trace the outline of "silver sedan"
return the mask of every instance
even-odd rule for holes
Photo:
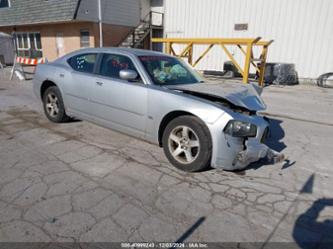
[[[263,142],[268,130],[269,124],[265,118],[256,113],[265,109],[265,105],[259,94],[260,90],[256,85],[233,83],[214,83],[208,82],[181,60],[171,56],[151,51],[119,48],[92,48],[77,51],[69,54],[52,62],[38,66],[34,79],[34,91],[37,97],[42,101],[47,118],[53,122],[64,122],[74,118],[89,121],[156,144],[162,147],[167,158],[177,168],[187,171],[199,171],[209,166],[231,170],[243,169],[249,164],[264,157],[281,158],[281,155],[267,147]]]

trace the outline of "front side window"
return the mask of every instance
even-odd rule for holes
[[[97,54],[91,53],[89,54],[83,54],[72,57],[68,60],[69,65],[76,71],[89,73],[93,73],[97,57]]]
[[[150,76],[154,83],[158,85],[172,85],[185,84],[198,83],[203,81],[198,74],[193,70],[192,70],[182,61],[176,58],[167,56],[138,56],[141,62]]]
[[[104,76],[120,79],[119,72],[124,69],[128,69],[136,71],[135,67],[133,63],[130,58],[127,57],[122,55],[112,54],[104,54],[101,64],[100,72],[99,73]]]
[[[36,32],[30,32],[26,33],[17,33],[16,36],[16,41],[18,52],[18,56],[26,57],[31,58],[39,58],[43,57],[40,33]]]
[[[0,8],[6,8],[10,7],[10,3],[9,0],[0,0]]]

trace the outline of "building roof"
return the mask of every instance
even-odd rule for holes
[[[70,21],[74,19],[80,0],[18,0],[10,0],[10,8],[0,8],[0,26],[11,26],[32,24],[47,23]]]

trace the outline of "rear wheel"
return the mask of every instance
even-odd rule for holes
[[[51,121],[57,123],[65,122],[69,120],[70,118],[66,115],[63,100],[61,94],[59,90],[56,86],[52,86],[48,88],[47,88],[43,95],[43,101],[44,111],[47,118]]]
[[[169,161],[177,168],[186,171],[191,172],[200,171],[208,167],[210,163],[212,146],[211,143],[210,134],[207,127],[197,118],[193,116],[181,116],[171,121],[167,126],[163,134],[162,141],[164,152]]]

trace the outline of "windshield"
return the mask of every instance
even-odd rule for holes
[[[173,57],[165,56],[139,56],[139,58],[148,73],[155,84],[160,85],[171,85],[190,84],[203,82],[202,78],[195,71],[191,69],[181,60]]]

